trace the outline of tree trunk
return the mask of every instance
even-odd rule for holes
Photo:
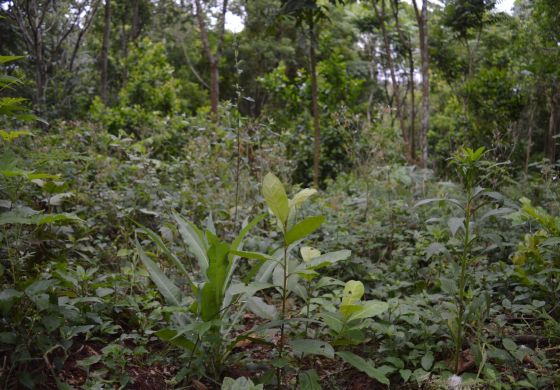
[[[131,36],[131,40],[132,42],[136,41],[140,33],[140,22],[139,9],[140,3],[139,5],[140,0],[133,0],[132,3],[132,15]]]
[[[101,66],[100,96],[104,104],[108,104],[108,60],[110,41],[111,19],[111,0],[105,0],[104,21],[103,40],[102,44],[101,59],[100,58]]]
[[[42,43],[40,36],[38,36],[36,41],[35,54],[35,58],[36,78],[35,105],[39,113],[44,114],[46,109],[46,97],[47,77],[46,66],[44,63]]]
[[[217,39],[215,51],[213,53],[210,43],[204,12],[202,5],[201,0],[195,0],[196,15],[204,54],[206,55],[210,68],[210,90],[211,110],[212,118],[215,122],[219,122],[218,108],[219,102],[219,65],[222,53],[225,30],[225,20],[227,12],[228,0],[222,0],[222,5],[217,23]]]
[[[313,180],[315,188],[319,188],[320,180],[321,137],[320,124],[320,117],[318,101],[318,90],[316,68],[316,58],[315,47],[316,43],[315,28],[313,21],[313,16],[309,20],[309,29],[310,37],[309,56],[311,83],[312,113],[313,118],[314,136],[313,167]]]
[[[211,109],[211,113],[216,120],[218,117],[219,93],[219,69],[218,64],[214,61],[210,63],[210,93]]]
[[[414,163],[411,159],[410,143],[408,137],[408,131],[406,127],[401,105],[400,90],[397,80],[390,46],[388,33],[385,24],[385,1],[381,0],[381,11],[378,9],[376,0],[372,1],[375,13],[381,27],[388,66],[390,73],[394,99],[393,103],[396,105],[396,111],[401,131],[405,145],[405,156],[408,163]]]
[[[409,110],[410,110],[409,129],[408,137],[410,146],[410,157],[411,161],[416,161],[416,134],[415,127],[416,115],[415,92],[414,67],[414,57],[410,35],[409,33],[407,38],[401,27],[399,16],[399,0],[393,0],[391,3],[395,20],[395,24],[401,43],[405,47],[408,56],[409,72],[409,82],[410,98],[411,100]]]
[[[421,159],[420,163],[422,167],[426,167],[428,159],[428,147],[427,136],[429,128],[429,116],[430,112],[429,99],[429,64],[428,41],[428,21],[427,8],[428,0],[422,0],[422,7],[421,12],[418,8],[416,0],[413,0],[413,3],[419,28],[421,63],[422,87],[422,100],[421,109],[422,113],[421,126],[419,137],[419,144],[421,151]]]
[[[558,105],[560,101],[560,94],[557,92],[555,86],[547,97],[549,112],[549,124],[545,142],[545,156],[551,163],[555,163],[556,159],[555,149],[556,149],[555,145],[556,141],[555,137],[558,133]]]
[[[534,102],[531,101],[530,104],[529,121],[528,126],[528,130],[526,150],[525,163],[524,170],[527,175],[528,170],[528,166],[530,161],[532,146],[532,139],[534,123],[534,113],[535,109]]]

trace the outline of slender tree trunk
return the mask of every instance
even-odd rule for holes
[[[108,102],[108,61],[110,41],[111,21],[111,0],[105,0],[104,19],[104,23],[103,38],[101,56],[101,71],[100,94],[101,99],[106,105]]]
[[[549,122],[548,129],[545,142],[545,155],[551,163],[555,163],[556,159],[555,149],[556,149],[555,145],[556,141],[555,137],[558,133],[558,105],[560,102],[560,93],[557,92],[554,86],[547,97],[549,112]]]
[[[319,188],[320,180],[321,137],[320,122],[320,117],[318,99],[318,91],[316,67],[316,55],[315,51],[316,41],[316,33],[312,15],[309,19],[309,31],[310,35],[309,58],[310,66],[311,86],[312,110],[314,133],[313,169],[313,180],[315,188]]]
[[[138,37],[140,33],[140,18],[139,11],[140,3],[139,5],[140,0],[133,0],[132,3],[132,15],[131,36],[131,41],[134,42]]]
[[[210,90],[211,112],[216,119],[218,117],[219,95],[219,69],[218,64],[214,61],[210,63]]]
[[[218,107],[219,103],[219,65],[222,53],[225,30],[225,20],[227,12],[228,0],[222,0],[222,5],[217,23],[217,39],[215,51],[213,53],[211,46],[203,8],[201,0],[195,0],[196,16],[197,20],[204,53],[208,61],[210,69],[210,89],[211,111],[212,117],[215,122],[219,121]]]
[[[528,166],[530,161],[532,146],[532,139],[534,123],[534,115],[535,107],[533,102],[530,102],[531,105],[529,115],[528,132],[527,136],[527,140],[525,160],[525,163],[524,170],[526,174],[528,171]]]
[[[42,53],[43,49],[40,37],[37,37],[35,51],[36,85],[35,102],[34,102],[39,112],[39,113],[43,114],[46,109],[46,96],[47,72]]]
[[[406,158],[409,163],[414,163],[411,159],[410,143],[408,137],[408,131],[406,127],[401,105],[400,90],[396,76],[389,38],[385,23],[385,0],[381,0],[381,10],[378,9],[377,0],[373,0],[373,7],[377,18],[381,27],[388,66],[389,67],[392,86],[394,99],[393,100],[393,104],[395,104],[397,116],[405,145],[405,152]]]
[[[422,8],[420,11],[415,0],[413,2],[419,28],[421,63],[422,87],[422,100],[421,109],[422,113],[421,126],[419,137],[419,144],[421,152],[421,166],[426,168],[428,159],[428,147],[427,136],[429,128],[429,116],[430,112],[429,91],[429,64],[428,41],[428,21],[427,8],[428,0],[422,0]]]
[[[416,161],[416,136],[415,125],[416,115],[415,92],[414,67],[414,57],[410,35],[409,33],[407,38],[401,27],[399,16],[399,0],[393,0],[391,3],[395,20],[395,24],[401,43],[405,47],[408,56],[409,72],[409,81],[408,81],[410,93],[410,98],[411,100],[409,109],[410,113],[409,124],[409,133],[408,137],[410,145],[410,157],[412,161]]]

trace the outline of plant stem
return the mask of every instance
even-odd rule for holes
[[[465,231],[463,243],[463,250],[461,258],[461,271],[459,279],[459,289],[457,323],[457,333],[455,349],[455,355],[454,370],[456,374],[459,374],[460,355],[462,350],[463,332],[463,319],[465,311],[465,302],[464,304],[466,281],[466,274],[470,244],[470,231],[471,209],[472,198],[470,189],[469,191],[465,210],[465,219],[464,221]]]
[[[278,349],[279,358],[281,359],[283,356],[284,342],[284,336],[285,326],[284,321],[286,317],[287,286],[288,272],[288,259],[287,254],[288,246],[284,243],[283,266],[283,280],[282,299],[281,322],[282,320],[280,331],[280,339]],[[282,369],[278,367],[277,374],[278,382],[277,384],[279,389],[281,388],[282,380]]]

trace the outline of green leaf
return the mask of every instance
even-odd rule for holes
[[[306,200],[318,192],[316,191],[318,190],[306,188],[298,192],[289,202],[290,208],[296,208],[301,207],[301,206]]]
[[[433,352],[429,351],[422,357],[421,361],[421,365],[424,370],[429,371],[432,367],[434,360]]]
[[[222,382],[221,390],[263,390],[264,388],[262,384],[255,385],[251,380],[244,377],[240,377],[235,379],[227,377]]]
[[[263,319],[272,320],[276,319],[277,315],[277,311],[275,306],[270,305],[264,302],[262,298],[253,296],[247,299],[247,308],[256,315]]]
[[[383,313],[388,310],[389,306],[386,302],[379,301],[375,300],[370,300],[372,301],[367,301],[362,305],[362,309],[354,313],[350,316],[350,320],[363,319],[373,317]]]
[[[340,333],[342,330],[344,326],[344,322],[341,314],[339,313],[335,313],[327,311],[320,312],[320,316],[323,320],[326,325],[336,333]]]
[[[407,382],[411,376],[412,372],[411,370],[407,369],[401,369],[400,371],[399,369],[399,374],[400,374],[404,382]]]
[[[202,288],[201,303],[201,316],[204,321],[209,321],[218,317],[222,306],[226,285],[226,281],[229,270],[229,262],[228,258],[229,250],[229,245],[225,243],[221,242],[216,239],[211,245],[208,250],[209,266],[207,270],[207,281]]]
[[[385,361],[390,363],[395,367],[398,369],[402,369],[404,368],[404,364],[403,360],[397,357],[391,356],[390,356],[386,358]]]
[[[450,217],[448,221],[448,226],[450,230],[452,236],[454,237],[459,229],[459,228],[464,227],[464,223],[465,219],[464,218]]]
[[[516,343],[512,340],[508,338],[504,338],[502,341],[503,347],[510,352],[516,351],[517,349],[518,348]]]
[[[25,57],[21,56],[5,55],[0,55],[0,64],[4,64],[10,62],[23,58]]]
[[[307,246],[305,246],[300,248],[300,253],[304,262],[308,262],[314,258],[318,257],[322,254],[321,253],[320,251],[314,248]]]
[[[323,216],[313,216],[304,219],[295,225],[285,236],[285,244],[288,245],[307,236],[317,230],[321,226],[325,219]]]
[[[135,239],[136,248],[140,259],[150,275],[150,277],[167,302],[172,305],[180,306],[181,302],[181,291],[161,270],[148,256],[144,251],[138,241]]]
[[[173,217],[178,225],[179,232],[185,244],[194,257],[196,258],[202,275],[205,275],[209,265],[209,261],[207,251],[207,246],[204,241],[200,230],[190,222],[186,220],[178,214],[174,212]]]
[[[307,370],[300,373],[298,377],[299,381],[299,390],[321,390],[320,380],[315,370],[311,369],[312,370]]]
[[[243,283],[232,284],[228,289],[227,292],[232,295],[242,294],[246,294],[250,296],[254,295],[258,291],[269,288],[274,286],[273,284],[269,283],[254,282],[247,285]]]
[[[345,362],[351,365],[355,368],[362,372],[366,373],[370,378],[374,379],[383,384],[388,385],[390,384],[389,380],[381,370],[375,368],[371,362],[366,360],[359,356],[351,352],[345,351],[340,351],[335,353]]]
[[[334,358],[334,348],[328,343],[320,340],[312,339],[295,339],[288,342],[292,348],[294,352],[298,354],[309,355],[320,355],[332,359]]]
[[[263,181],[262,193],[266,203],[272,212],[278,219],[283,227],[285,226],[289,213],[289,201],[284,188],[280,180],[272,173],[268,173],[265,177]]]
[[[101,298],[111,294],[115,291],[111,288],[107,288],[101,287],[96,289],[96,295]]]
[[[232,250],[230,253],[231,254],[244,258],[256,260],[273,260],[273,258],[269,255],[257,252],[245,251]]]
[[[343,295],[341,301],[341,306],[348,305],[352,305],[360,301],[363,296],[365,291],[363,283],[359,281],[351,280],[346,283],[343,291]]]
[[[83,368],[87,368],[99,362],[103,356],[102,354],[98,354],[96,355],[92,355],[84,359],[80,360],[76,362],[78,366]]]
[[[180,335],[177,331],[172,329],[167,328],[165,329],[161,329],[154,334],[161,339],[168,342],[173,345],[179,347],[186,349],[190,351],[195,351],[195,344],[184,336]]]
[[[304,262],[297,267],[296,266],[295,272],[298,272],[307,269],[315,270],[321,268],[328,266],[335,263],[339,261],[346,260],[351,254],[351,250],[339,250],[341,251],[331,252],[327,253],[314,258],[307,262]]]

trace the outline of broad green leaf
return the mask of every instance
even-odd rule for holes
[[[288,245],[307,236],[312,233],[316,230],[321,226],[325,219],[323,216],[313,216],[304,219],[298,223],[294,226],[286,233],[285,240],[285,244]]]
[[[407,382],[411,376],[412,372],[411,370],[407,369],[401,369],[400,371],[399,369],[399,374],[400,374],[404,382]]]
[[[432,367],[434,360],[433,352],[429,351],[422,357],[421,362],[422,368],[427,371],[429,371]]]
[[[316,270],[330,265],[335,263],[339,261],[346,260],[351,254],[351,250],[339,250],[341,251],[331,252],[327,253],[314,258],[307,262],[304,262],[298,266],[295,270],[295,272],[304,271],[302,270],[309,269]]]
[[[58,283],[56,280],[50,279],[41,279],[35,281],[31,284],[25,289],[25,294],[30,297],[45,292],[52,287]]]
[[[227,377],[222,382],[221,390],[263,390],[264,388],[262,384],[255,385],[251,380],[244,377],[240,377],[235,379]]]
[[[464,218],[451,217],[448,221],[448,226],[450,230],[452,236],[455,236],[457,231],[460,229],[458,228],[464,227],[464,223],[465,219]]]
[[[253,282],[247,285],[243,283],[239,283],[233,284],[228,288],[227,292],[231,295],[246,294],[250,296],[254,295],[258,291],[269,288],[274,287],[274,285],[270,283]]]
[[[345,362],[351,365],[355,368],[362,372],[366,373],[370,378],[374,379],[383,384],[387,385],[391,384],[384,373],[380,370],[374,367],[372,363],[355,354],[351,352],[345,351],[340,351],[335,353]]]
[[[136,239],[135,242],[136,248],[140,259],[150,275],[150,277],[167,302],[172,305],[180,306],[181,300],[181,291],[161,270],[148,256],[144,251],[138,241]]]
[[[24,58],[23,56],[4,55],[0,55],[0,64],[3,64]]]
[[[320,313],[320,317],[322,318],[324,323],[331,329],[337,333],[341,332],[344,326],[344,322],[342,317],[340,313],[336,313],[327,311],[324,311]]]
[[[195,347],[194,343],[185,337],[181,335],[175,330],[166,328],[158,331],[154,334],[161,339],[168,342],[173,345],[186,349],[190,351],[194,351]]]
[[[358,302],[363,296],[365,291],[363,283],[359,281],[351,280],[346,283],[343,292],[341,302],[341,306],[348,305],[352,305]]]
[[[372,301],[367,301],[362,305],[362,309],[354,313],[350,316],[350,320],[363,319],[373,317],[383,313],[388,310],[389,306],[386,302],[379,301],[375,300],[370,300]]]
[[[110,288],[100,287],[96,289],[96,295],[101,298],[111,294],[114,292],[114,289]]]
[[[334,348],[328,343],[320,340],[312,339],[295,339],[288,342],[292,348],[294,352],[298,354],[309,355],[320,355],[332,359],[334,358]]]
[[[300,251],[303,261],[308,262],[314,258],[315,258],[321,255],[320,251],[314,248],[306,246],[305,246],[300,249]]]
[[[92,355],[84,359],[80,360],[76,362],[78,366],[83,368],[87,368],[99,362],[103,356],[102,354],[98,354],[96,355]]]
[[[276,307],[268,304],[264,302],[263,298],[253,296],[247,299],[247,308],[252,312],[261,318],[269,320],[273,320],[277,318],[277,312]]]
[[[299,381],[299,390],[321,390],[320,380],[315,370],[312,369],[301,372],[298,377]]]
[[[289,202],[290,208],[297,208],[301,206],[306,200],[318,192],[316,191],[318,190],[306,188],[298,192]]]
[[[202,288],[201,301],[201,316],[204,321],[209,321],[218,317],[221,310],[225,292],[227,276],[229,272],[229,263],[228,259],[229,249],[229,245],[225,243],[221,242],[216,239],[211,245],[208,251],[209,265],[207,272],[207,281]]]
[[[191,223],[178,214],[174,212],[173,217],[178,225],[178,229],[185,244],[194,257],[197,259],[201,274],[205,275],[209,265],[209,261],[207,253],[207,247],[202,236],[202,232]]]
[[[262,194],[268,206],[272,212],[279,220],[282,226],[285,226],[289,213],[289,201],[284,188],[280,180],[272,173],[268,173],[265,177],[263,181]]]
[[[518,349],[517,344],[512,340],[508,338],[504,338],[502,341],[503,346],[510,352],[515,351]]]

